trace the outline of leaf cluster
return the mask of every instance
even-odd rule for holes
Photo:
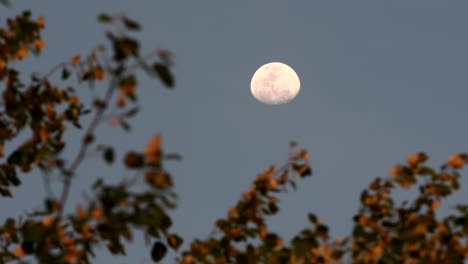
[[[112,53],[108,56],[106,45],[100,45],[85,56],[75,55],[70,59],[57,65],[44,75],[33,74],[29,81],[23,81],[18,70],[12,68],[10,64],[27,56],[30,50],[37,54],[44,47],[39,31],[44,27],[44,19],[40,17],[35,21],[31,20],[31,12],[26,12],[7,23],[8,28],[0,28],[0,81],[5,81],[0,114],[0,156],[7,156],[0,164],[0,194],[6,197],[12,197],[11,188],[21,186],[21,174],[38,172],[43,175],[45,184],[50,188],[50,175],[55,174],[62,183],[60,194],[56,195],[49,189],[42,208],[36,209],[17,219],[10,217],[0,227],[0,264],[33,256],[39,263],[89,263],[96,247],[104,243],[111,254],[125,254],[125,243],[131,241],[136,230],[141,230],[154,245],[153,256],[161,255],[160,247],[178,249],[183,241],[179,235],[169,232],[172,222],[166,211],[175,208],[177,196],[172,190],[172,177],[163,167],[163,160],[181,159],[178,154],[162,152],[160,134],[154,134],[144,151],[129,151],[122,161],[126,168],[135,172],[134,178],[125,178],[116,184],[105,183],[104,178],[98,178],[84,204],[77,205],[75,213],[65,210],[67,199],[79,166],[87,156],[97,151],[101,153],[104,161],[109,164],[115,163],[118,154],[112,144],[96,144],[95,128],[108,118],[112,125],[119,125],[126,130],[130,129],[129,119],[138,114],[137,79],[136,70],[142,70],[159,79],[168,89],[174,85],[168,52],[158,50],[145,57],[140,57],[140,42],[115,25],[123,22],[127,30],[139,30],[138,23],[124,16],[115,16],[110,23],[115,28],[107,33]],[[83,131],[76,157],[69,161],[62,156],[67,144],[63,138],[70,126]],[[95,90],[89,104],[78,96],[76,87],[87,83],[90,89]],[[88,126],[82,124],[84,115],[91,115]],[[54,84],[54,78],[58,77],[68,85]],[[103,93],[101,88],[105,83],[109,87]],[[17,143],[19,138],[26,138],[23,142]],[[116,97],[114,110],[111,102]],[[154,67],[148,66],[152,60]]]

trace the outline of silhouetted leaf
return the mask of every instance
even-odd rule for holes
[[[134,152],[128,152],[125,158],[125,163],[127,167],[135,169],[143,167],[144,163],[144,156],[141,154]]]
[[[73,121],[72,123],[76,128],[81,129],[82,129],[82,126],[77,122],[79,121]]]
[[[158,262],[162,260],[165,255],[167,251],[167,250],[166,246],[162,243],[158,241],[159,242],[155,242],[152,248],[151,252],[151,256],[153,261]]]
[[[104,150],[103,154],[104,160],[108,163],[110,164],[114,162],[114,149],[112,147],[108,147]]]
[[[122,128],[126,131],[129,132],[131,129],[131,127],[129,123],[123,120],[120,120],[120,123],[119,123]]]
[[[168,67],[165,65],[159,63],[155,63],[153,66],[154,71],[156,72],[164,84],[168,87],[173,87],[174,85],[174,79]]]
[[[124,113],[124,116],[127,117],[131,117],[135,115],[137,112],[138,114],[139,108],[137,107],[135,107],[131,109]]]
[[[136,30],[140,30],[140,24],[133,20],[129,19],[125,17],[123,19],[124,24],[128,29],[138,31]]]
[[[71,73],[70,72],[67,68],[63,68],[62,73],[62,77],[61,75],[62,80],[67,80],[69,77]]]
[[[30,254],[34,252],[34,246],[33,242],[29,241],[24,241],[21,245],[21,246],[23,250],[26,254]]]
[[[309,213],[308,216],[309,221],[313,224],[316,224],[318,220],[317,216],[315,214],[311,213]]]
[[[110,23],[111,21],[111,17],[108,15],[103,13],[98,16],[98,21],[104,23]]]
[[[0,195],[4,196],[5,197],[12,197],[11,192],[10,193],[9,189],[2,187],[0,187]]]

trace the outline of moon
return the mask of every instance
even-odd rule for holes
[[[289,66],[283,63],[277,62],[272,62],[264,65],[257,69],[252,78],[250,87],[252,95],[259,101],[266,104],[272,104],[274,105],[287,103],[296,97],[300,90],[300,81],[298,76],[294,70]]]

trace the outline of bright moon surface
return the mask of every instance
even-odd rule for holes
[[[261,102],[267,104],[283,104],[288,102],[295,98],[299,92],[300,88],[300,83],[299,78],[295,71],[289,66],[283,63],[277,62],[271,62],[260,67],[254,74],[251,81],[251,92],[254,97]]]

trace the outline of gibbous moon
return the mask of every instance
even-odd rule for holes
[[[271,62],[260,67],[254,74],[251,81],[251,94],[259,101],[266,104],[283,104],[288,102],[295,98],[299,92],[300,88],[300,82],[297,74],[291,67],[283,63],[277,62]]]

